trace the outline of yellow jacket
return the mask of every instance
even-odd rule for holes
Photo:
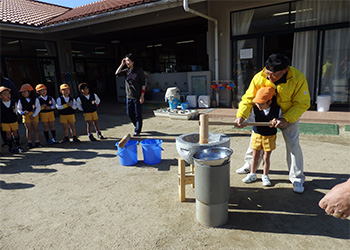
[[[302,72],[295,68],[290,66],[287,75],[287,83],[281,83],[277,85],[277,91],[275,84],[268,80],[265,72],[265,68],[254,76],[246,92],[242,97],[237,113],[237,117],[241,117],[245,119],[249,116],[251,110],[254,104],[252,100],[253,100],[255,96],[258,89],[262,87],[272,87],[276,89],[277,95],[277,103],[280,107],[283,113],[283,117],[288,123],[292,123],[297,121],[302,114],[310,107],[310,96],[307,82],[305,77]]]

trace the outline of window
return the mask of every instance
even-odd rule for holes
[[[285,3],[271,6],[253,9],[243,11],[233,12],[231,17],[232,23],[232,34],[234,35],[255,34],[259,33],[270,32],[294,28],[295,20],[295,3]],[[243,30],[241,26],[246,27]],[[239,24],[239,26],[236,25]]]

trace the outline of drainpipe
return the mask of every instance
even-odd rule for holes
[[[183,7],[185,11],[193,14],[204,18],[214,22],[215,26],[215,31],[214,29],[215,36],[215,40],[214,44],[215,48],[215,56],[214,54],[215,60],[215,80],[218,81],[219,79],[218,75],[219,71],[218,62],[218,20],[211,17],[194,10],[189,8],[188,5],[188,0],[183,0]]]

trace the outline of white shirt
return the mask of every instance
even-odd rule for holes
[[[83,111],[82,102],[79,96],[77,99],[77,108],[81,111]],[[95,104],[99,105],[100,104],[100,100],[98,96],[94,93],[95,99]],[[90,96],[90,94],[86,95],[86,96],[84,95],[85,98],[89,100]]]
[[[40,103],[38,98],[35,98],[35,108],[34,112],[32,116],[35,117],[38,115],[41,110],[41,108]],[[18,102],[17,106],[17,110],[19,114],[23,115],[23,112],[26,110],[23,110],[23,105],[22,107],[21,98]],[[29,103],[31,99],[29,98],[25,98],[25,100]]]
[[[59,96],[56,101],[56,106],[58,110],[60,110],[64,109],[64,108],[61,102],[61,98]],[[72,108],[75,109],[77,108],[77,104],[75,99],[73,97]],[[67,104],[69,103],[69,101],[70,97],[68,96],[69,97],[62,96]]]

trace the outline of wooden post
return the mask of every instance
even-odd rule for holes
[[[209,142],[209,118],[208,114],[201,114],[200,117],[200,132],[199,143],[201,144],[205,144]]]
[[[185,179],[185,162],[183,159],[179,158],[178,161],[178,180],[179,178],[178,190],[180,202],[184,202],[186,200],[185,187],[186,186]]]

